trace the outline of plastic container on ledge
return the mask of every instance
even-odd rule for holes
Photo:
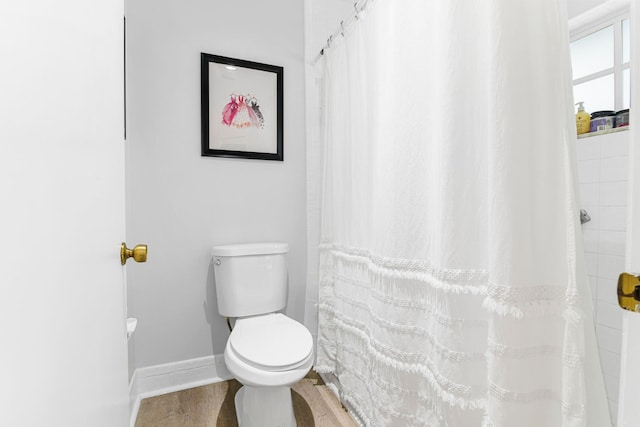
[[[611,110],[595,111],[591,115],[590,128],[590,132],[595,132],[607,130],[614,128],[615,122],[616,112]]]
[[[617,128],[627,126],[629,125],[629,109],[625,109],[618,111],[615,116],[615,127]]]
[[[577,134],[579,135],[587,133],[590,131],[590,114],[586,112],[584,106],[584,102],[581,101],[575,104],[578,106],[578,111],[575,116],[576,120],[576,124]]]

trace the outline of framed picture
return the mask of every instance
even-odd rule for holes
[[[283,67],[208,54],[201,52],[201,88],[202,156],[211,156],[274,160],[283,161]]]

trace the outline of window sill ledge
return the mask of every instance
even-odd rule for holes
[[[597,136],[614,133],[625,131],[629,130],[629,126],[622,126],[624,127],[615,128],[602,131],[599,131],[582,134],[581,135],[577,135],[578,139],[582,139]]]

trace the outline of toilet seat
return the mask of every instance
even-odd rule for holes
[[[292,370],[307,364],[313,356],[313,342],[312,337],[308,329],[298,322],[280,313],[271,313],[269,314],[237,319],[228,343],[228,349],[243,362],[253,367],[264,371],[277,372]]]

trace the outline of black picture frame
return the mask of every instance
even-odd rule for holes
[[[205,53],[201,53],[201,155],[206,156],[283,161],[283,67]]]

